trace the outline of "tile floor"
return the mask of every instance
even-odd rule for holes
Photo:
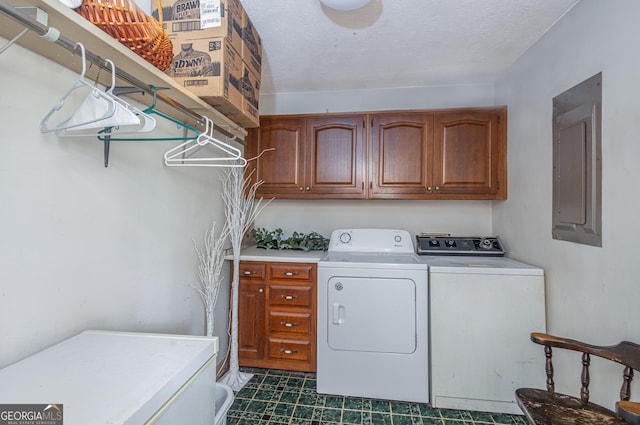
[[[243,371],[254,374],[253,378],[235,396],[235,400],[227,415],[227,425],[336,425],[341,424],[370,425],[527,425],[523,416],[432,408],[425,404],[322,395],[317,394],[315,374],[262,369],[242,368]]]

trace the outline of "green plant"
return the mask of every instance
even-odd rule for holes
[[[269,231],[263,228],[256,228],[258,229],[253,229],[251,235],[255,240],[258,248],[273,249],[271,248],[280,249],[281,244],[283,231],[279,228],[273,231]]]
[[[309,251],[321,250],[326,251],[330,240],[315,232],[311,232],[307,234],[294,231],[290,237],[284,239],[283,230],[279,228],[272,231],[267,230],[263,228],[252,229],[252,236],[255,240],[258,248],[273,249],[287,249]]]

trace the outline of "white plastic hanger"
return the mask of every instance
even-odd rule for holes
[[[113,92],[115,88],[115,66],[111,60],[106,59],[105,62],[111,66],[112,72],[112,79],[111,86],[105,93],[111,97],[115,103],[116,107],[115,113],[111,117],[84,125],[76,126],[63,130],[56,131],[56,134],[61,137],[74,137],[99,136],[103,134],[108,127],[110,130],[110,134],[114,136],[147,132],[154,130],[156,125],[156,120],[148,114],[132,106],[123,100],[117,97]],[[78,109],[77,113],[83,113],[82,109]],[[75,115],[68,120],[73,120]]]
[[[242,157],[242,152],[238,149],[213,137],[213,132],[214,128],[213,123],[208,117],[202,116],[206,124],[205,132],[201,133],[196,139],[189,140],[167,151],[164,156],[166,166],[197,166],[220,167],[244,167],[247,163],[246,159]],[[211,146],[224,153],[228,156],[210,157],[190,157],[189,155],[207,146]]]
[[[86,67],[86,56],[84,46],[80,43],[76,43],[76,47],[80,47],[82,58],[82,70],[81,74],[77,80],[63,96],[57,105],[51,108],[40,123],[40,131],[43,133],[58,131],[92,123],[109,118],[115,113],[116,105],[112,97],[96,87],[90,82],[85,79]],[[77,122],[69,124],[67,119],[50,128],[49,120],[52,116],[63,108],[66,99],[76,90],[87,87],[91,90],[83,102],[85,111],[91,112]]]

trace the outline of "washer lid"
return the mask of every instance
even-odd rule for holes
[[[543,269],[505,257],[467,256],[421,256],[420,258],[423,263],[428,264],[430,273],[457,273],[480,274],[502,274],[525,275],[544,275]]]

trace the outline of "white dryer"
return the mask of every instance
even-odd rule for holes
[[[317,365],[317,391],[321,393],[429,403],[429,379],[428,270],[415,253],[411,237],[406,231],[391,229],[343,229],[332,232],[328,253],[318,264]]]

